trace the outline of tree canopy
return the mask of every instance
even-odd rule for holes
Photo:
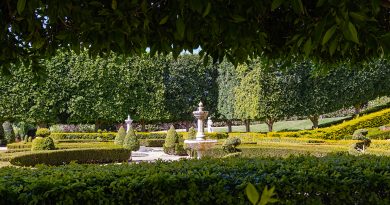
[[[184,50],[201,49],[201,55],[211,56],[216,61],[226,58],[235,64],[262,55],[272,58],[291,56],[306,56],[328,61],[347,58],[360,59],[364,57],[377,57],[388,55],[390,51],[390,0],[266,0],[262,1],[186,0],[163,1],[159,0],[136,0],[130,1],[102,0],[5,0],[0,2],[0,64],[6,65],[20,59],[37,63],[41,59],[52,55],[60,48],[72,49],[77,53],[83,48],[88,48],[91,54],[101,54],[110,51],[127,54],[139,54],[149,48],[152,55],[156,53],[166,54],[171,53],[176,57]],[[210,58],[204,58],[205,62]]]

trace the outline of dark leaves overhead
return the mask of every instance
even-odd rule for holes
[[[54,54],[57,49],[64,47],[79,52],[81,47],[88,47],[93,55],[101,54],[110,51],[132,55],[143,53],[148,48],[153,52],[164,54],[172,53],[175,57],[183,50],[192,50],[200,47],[205,55],[211,56],[215,61],[222,60],[225,56],[235,64],[262,55],[270,58],[297,55],[328,61],[347,58],[360,59],[389,55],[390,11],[387,0],[290,0],[239,1],[209,0],[135,0],[131,1],[103,0],[3,0],[0,4],[0,63],[4,65],[17,59],[30,60],[36,58],[45,58]]]

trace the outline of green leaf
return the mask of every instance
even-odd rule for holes
[[[351,35],[351,40],[356,43],[359,44],[359,40],[357,35],[357,31],[354,25],[350,22],[348,24],[348,28]]]
[[[18,0],[17,5],[17,10],[20,15],[23,11],[24,11],[26,2],[26,0]]]
[[[363,14],[362,14],[355,12],[350,12],[349,15],[353,18],[359,21],[364,21],[368,18]]]
[[[112,0],[112,2],[111,6],[113,10],[116,10],[117,8],[117,1],[116,0]]]
[[[202,17],[204,17],[208,15],[211,9],[211,4],[212,3],[208,2],[207,6],[203,14],[202,13]]]
[[[166,23],[167,23],[168,19],[169,19],[169,15],[168,15],[163,18],[161,20],[159,24],[162,25]]]
[[[285,0],[273,0],[272,4],[271,5],[271,11],[273,11],[281,5],[284,1]]]
[[[316,7],[320,7],[324,4],[326,0],[318,0],[316,6]]]
[[[325,45],[333,35],[335,32],[337,28],[337,26],[335,25],[333,26],[329,29],[327,31],[324,36],[322,41],[322,45]]]
[[[176,22],[177,31],[179,36],[179,40],[182,40],[184,37],[185,30],[185,26],[184,22],[182,18],[179,18]]]
[[[336,39],[334,39],[330,44],[329,48],[329,52],[331,56],[332,56],[337,48],[338,44],[338,40]]]
[[[261,197],[259,204],[260,205],[266,205],[268,203],[274,203],[278,201],[277,199],[271,198],[275,195],[274,191],[275,187],[273,187],[270,189],[267,188],[267,185],[264,189],[262,194]]]
[[[312,46],[312,40],[313,39],[309,38],[304,45],[303,49],[304,49],[305,56],[309,56],[311,52]]]
[[[239,15],[233,15],[232,18],[234,22],[238,23],[242,22],[246,20],[245,18]]]
[[[304,13],[304,8],[301,0],[292,0],[291,4],[292,3],[293,10],[297,13]]]
[[[259,199],[259,197],[260,197],[258,192],[253,184],[249,183],[248,184],[245,190],[247,196],[249,200],[252,204],[256,205]]]

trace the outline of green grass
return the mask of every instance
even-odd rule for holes
[[[299,130],[307,129],[311,129],[312,127],[312,122],[309,120],[297,120],[293,121],[284,121],[276,122],[274,125],[274,131],[287,130],[285,129],[294,130],[300,129]],[[251,132],[268,132],[268,128],[266,124],[262,122],[262,124],[250,125]],[[348,117],[336,117],[334,118],[328,118],[320,119],[318,124],[322,124],[335,121],[346,118]],[[245,132],[245,126],[233,126],[232,129],[233,132]],[[228,131],[227,127],[214,127],[214,132],[226,132]]]

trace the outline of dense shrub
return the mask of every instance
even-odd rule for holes
[[[230,137],[226,139],[222,146],[223,150],[228,153],[240,152],[240,150],[236,148],[241,144],[241,142],[240,138],[236,137]]]
[[[190,127],[188,131],[188,135],[187,139],[196,139],[196,133],[197,133],[194,127],[192,127],[194,126]]]
[[[122,125],[119,129],[117,134],[115,138],[115,142],[114,143],[119,145],[123,145],[124,140],[126,136],[126,132],[123,126]]]
[[[117,133],[110,132],[108,133],[51,133],[50,137],[51,137],[55,140],[74,139],[97,139],[99,136],[101,139],[110,140],[114,140],[116,136]]]
[[[390,139],[390,131],[384,131],[377,133],[369,136],[370,139],[372,139],[385,140]]]
[[[243,143],[247,143],[256,142],[265,137],[267,137],[267,134],[263,133],[247,132],[248,133],[231,132],[233,133],[228,133],[228,136],[231,137],[235,137],[240,138],[241,142]]]
[[[368,130],[366,129],[357,129],[359,130],[355,130],[352,137],[353,140],[363,140],[366,136],[368,134]]]
[[[354,131],[358,129],[373,127],[378,127],[382,125],[388,124],[390,121],[390,109],[386,109],[378,112],[365,115],[338,125],[332,126],[327,128],[323,128],[312,130],[307,130],[296,132],[271,132],[266,135],[269,137],[306,137],[311,138],[332,139],[337,139],[335,140],[341,139],[350,138]]]
[[[18,149],[31,149],[32,143],[10,143],[12,144],[7,144],[7,150]]]
[[[95,131],[95,125],[93,124],[80,124],[76,125],[70,124],[57,124],[50,126],[50,131],[53,133],[60,133],[75,132],[80,133],[78,132],[87,133],[91,133]]]
[[[130,128],[124,139],[123,143],[123,147],[132,150],[130,151],[135,151],[139,150],[140,146],[140,142],[137,137],[133,129],[133,128],[130,127]]]
[[[148,163],[99,166],[95,165],[81,165],[73,164],[65,166],[53,167],[39,166],[35,169],[25,169],[10,167],[0,168],[0,204],[130,204],[232,204],[236,205],[249,204],[244,192],[246,185],[250,182],[256,186],[258,190],[263,190],[265,186],[274,186],[279,204],[390,204],[390,182],[387,175],[390,164],[390,159],[386,157],[379,157],[367,155],[359,156],[341,155],[337,154],[319,158],[307,156],[291,157],[286,159],[274,158],[258,158],[254,159],[242,158],[211,159],[197,160],[183,160],[175,162],[164,162]],[[104,156],[107,154],[95,153],[94,156]]]
[[[162,132],[137,132],[136,134],[139,140],[140,139],[165,139],[166,137],[166,133]]]
[[[104,163],[119,162],[123,162],[128,160],[130,156],[130,150],[121,148],[102,148],[98,149],[70,149],[64,150],[44,151],[26,154],[17,156],[10,160],[10,164],[21,166],[34,166],[38,164],[55,165],[60,165],[70,163],[71,161],[75,161],[78,163]]]
[[[178,142],[179,144],[179,138],[177,133],[173,125],[172,124],[170,128],[167,132],[167,134],[164,145],[163,146],[164,152],[167,154],[175,154],[175,146]]]
[[[49,136],[50,134],[50,130],[46,128],[38,128],[36,132],[36,137],[40,137],[44,138]]]
[[[163,146],[165,142],[165,140],[163,139],[141,139],[140,141],[140,145],[147,147],[163,147]]]
[[[226,133],[219,133],[213,132],[211,133],[205,133],[205,138],[208,139],[224,139],[228,138],[228,134]]]
[[[15,142],[15,135],[12,125],[13,124],[8,121],[6,121],[2,124],[4,131],[4,138],[6,142],[7,143],[11,143]]]
[[[55,145],[53,139],[49,137],[44,138],[40,137],[37,137],[33,140],[31,148],[32,151],[45,150],[53,150],[55,149]]]

